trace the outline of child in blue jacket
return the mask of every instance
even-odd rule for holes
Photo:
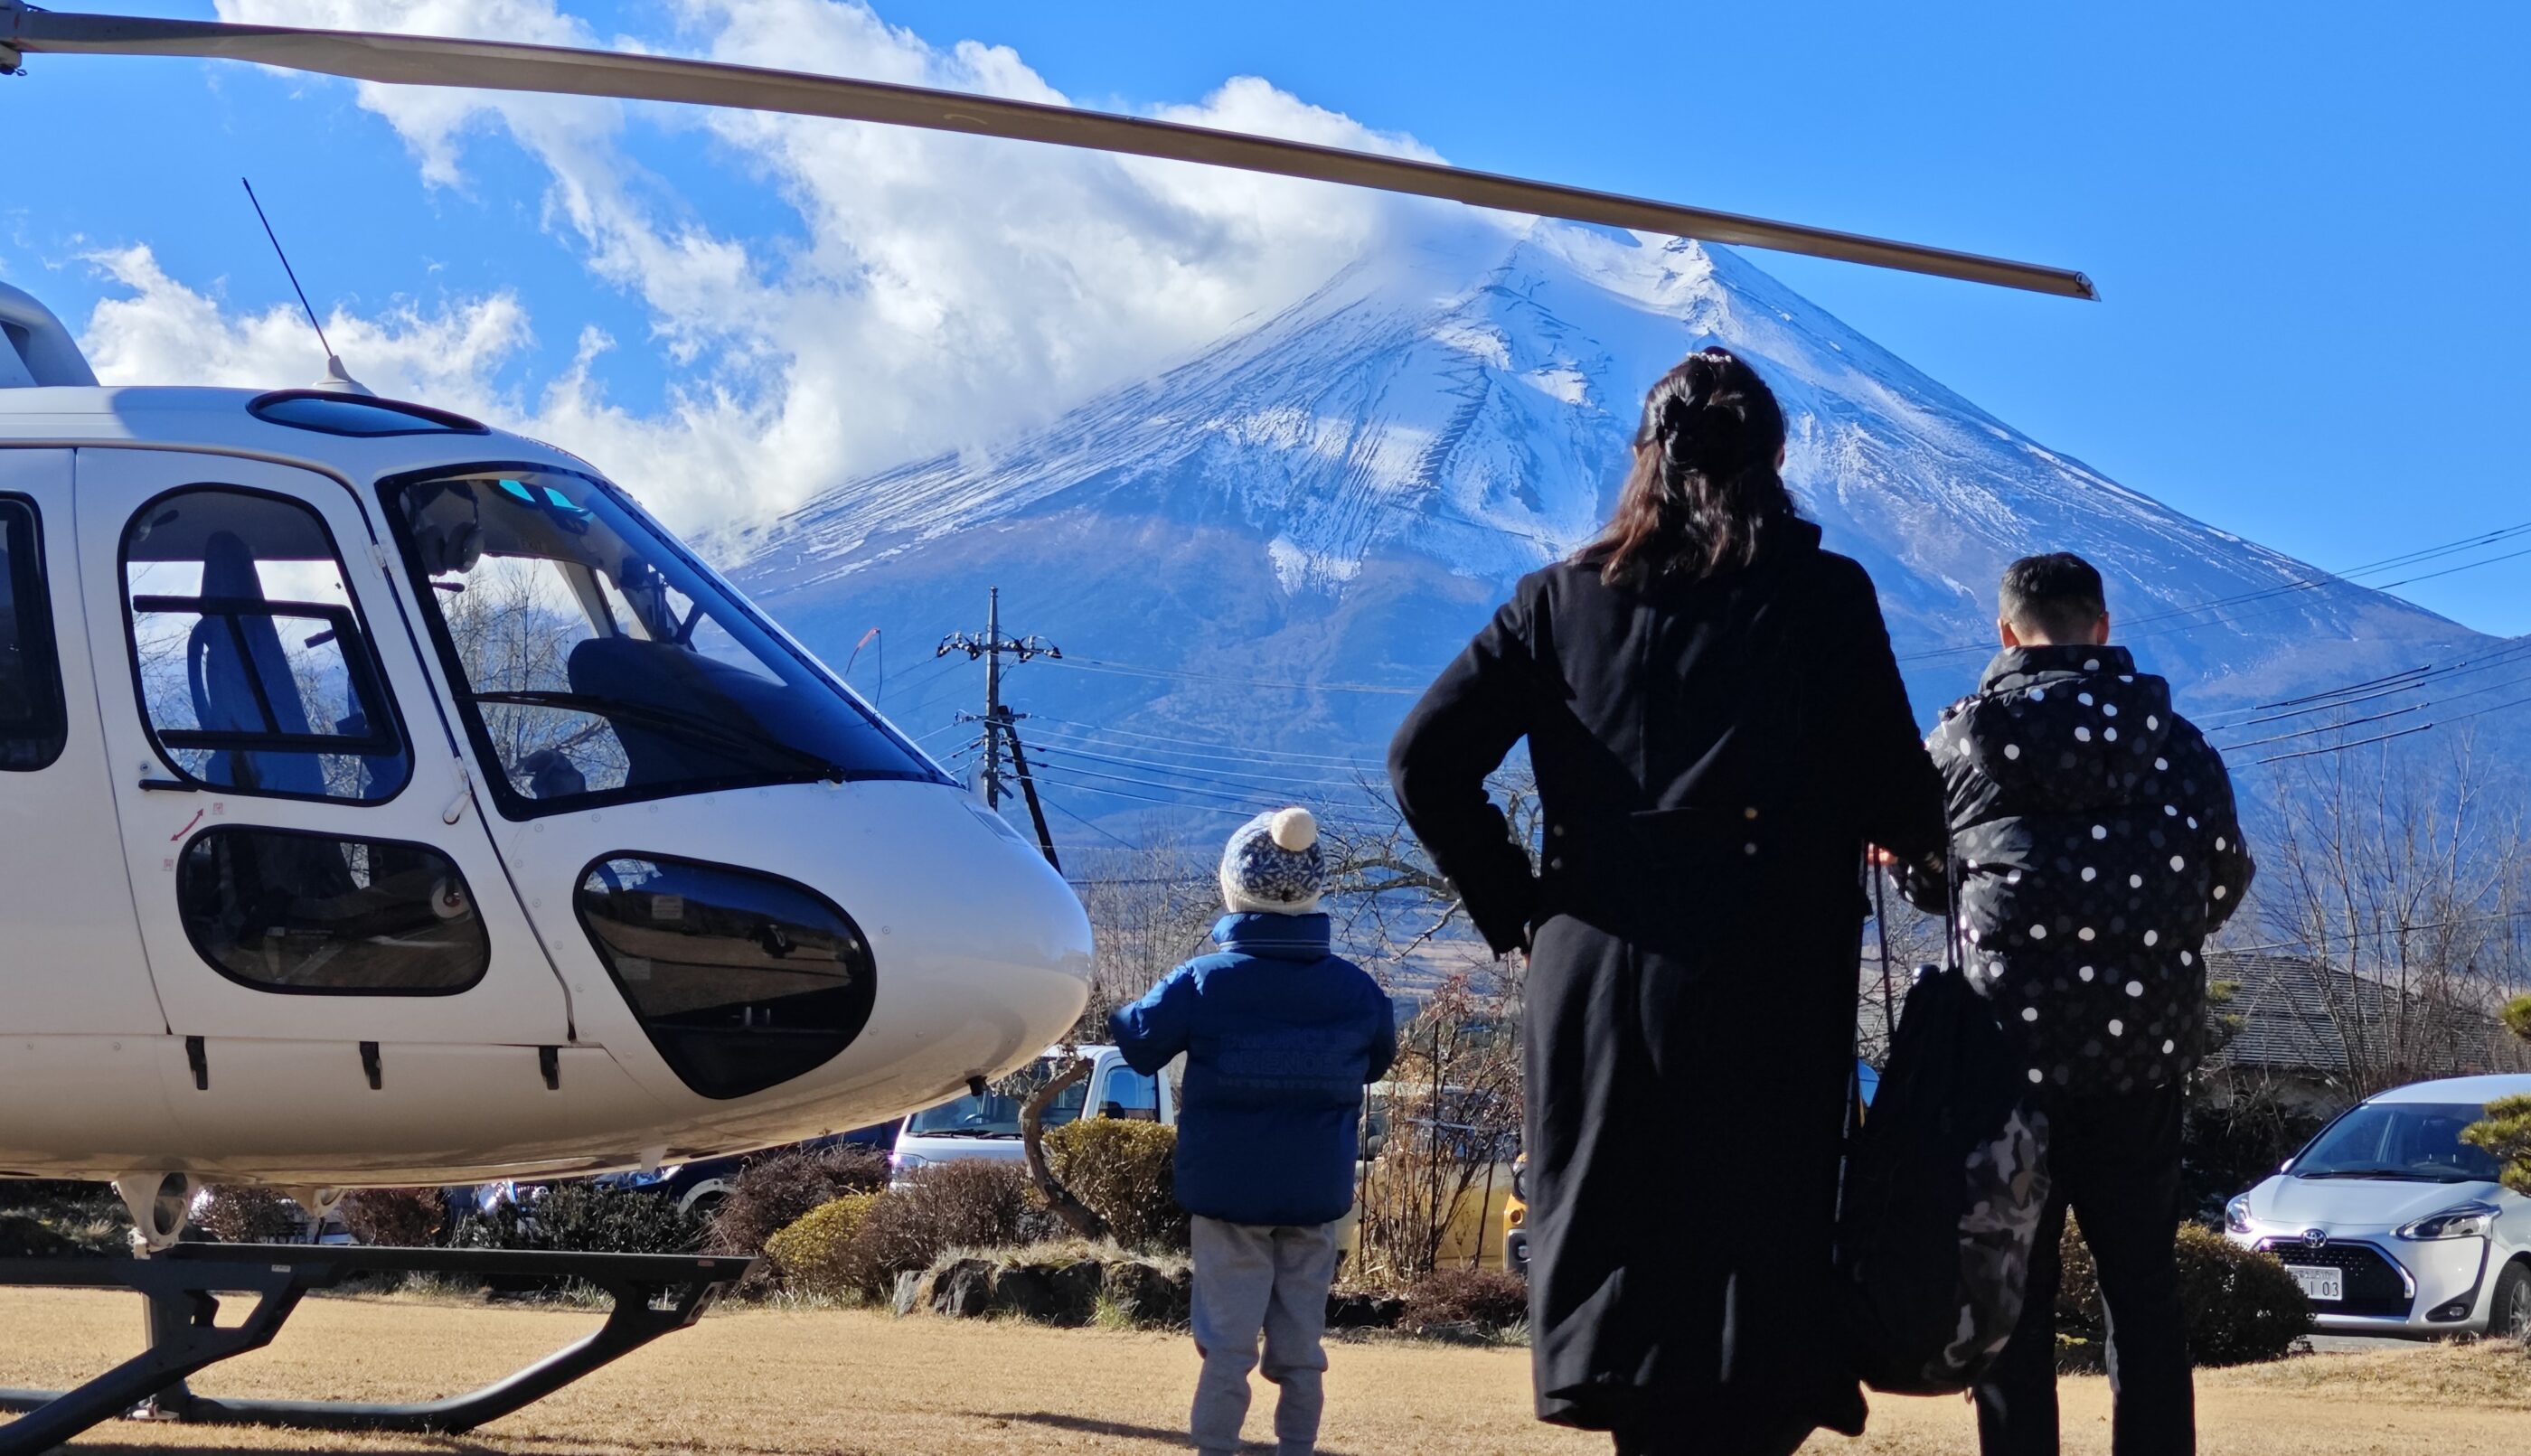
[[[1227,914],[1213,929],[1220,951],[1180,965],[1138,1002],[1111,1017],[1112,1036],[1133,1068],[1152,1076],[1180,1053],[1187,1055],[1176,1156],[1177,1197],[1193,1216],[1193,1330],[1203,1362],[1191,1418],[1194,1445],[1207,1454],[1236,1451],[1263,1335],[1265,1376],[1280,1386],[1274,1423],[1278,1456],[1310,1456],[1322,1413],[1325,1302],[1337,1257],[1337,1225],[1352,1206],[1364,1086],[1384,1076],[1396,1051],[1390,1000],[1361,968],[1331,953],[1329,920],[1319,911],[1325,866],[1313,814],[1295,807],[1258,816],[1232,834],[1219,868]]]

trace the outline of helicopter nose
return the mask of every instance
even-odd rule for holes
[[[577,897],[586,938],[612,967],[617,997],[583,996],[580,1026],[629,1052],[638,1077],[678,1106],[710,1103],[709,1128],[722,1142],[763,1145],[882,1120],[944,1099],[976,1076],[993,1077],[1036,1056],[1070,1029],[1089,999],[1092,934],[1080,898],[1035,847],[964,790],[937,782],[882,781],[778,787],[750,793],[743,815],[703,798],[641,812],[642,846],[602,853]],[[611,842],[624,832],[614,821],[592,814],[555,830]],[[795,943],[832,947],[796,961]]]
[[[1070,1029],[1088,1001],[1093,936],[1080,898],[1036,847],[965,790],[932,784],[856,784],[856,812],[835,821],[836,897],[862,924],[872,949],[876,991],[868,1025],[828,1077],[804,1079],[803,1092],[813,1084],[887,1105],[883,1115],[951,1095],[973,1076],[992,1077],[1037,1055]]]

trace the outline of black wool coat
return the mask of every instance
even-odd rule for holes
[[[1534,1370],[1542,1418],[1630,1435],[1637,1446],[1717,1453],[1790,1451],[1815,1426],[1860,1430],[1861,1393],[1836,1355],[1829,1288],[1835,1186],[1854,1039],[1862,849],[1867,839],[1914,856],[1940,846],[1940,783],[1921,744],[1870,580],[1855,562],[1821,550],[1816,527],[1781,519],[1753,566],[1710,578],[1612,588],[1591,566],[1563,563],[1533,574],[1414,708],[1391,747],[1392,779],[1408,820],[1498,953],[1530,945],[1524,1025]],[[1485,779],[1525,737],[1546,820],[1542,873],[1487,795]]]
[[[2124,647],[2068,645],[2006,649],[1990,663],[1980,691],[1947,708],[1928,746],[1944,778],[1968,980],[1992,1000],[2034,1088],[2076,1095],[2112,1095],[2176,1084],[2196,1065],[2205,1021],[2204,940],[2236,911],[2255,873],[2223,761],[2199,731],[2174,710],[2166,681],[2141,672]],[[1906,897],[1931,914],[1947,913],[1952,887],[1930,866],[1902,878]]]

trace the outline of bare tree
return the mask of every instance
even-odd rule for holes
[[[2390,747],[2305,758],[2283,782],[2281,833],[2264,855],[2254,922],[2273,946],[2309,959],[2318,970],[2323,1011],[2344,1051],[2338,1074],[2357,1097],[2451,1067],[2487,1065],[2503,1053],[2493,1017],[2531,980],[2524,911],[2531,906],[2531,852],[2524,847],[2525,812],[2519,792],[2496,780],[2468,738],[2458,738],[2434,756],[2407,755]]]
[[[1075,879],[1095,935],[1090,999],[1071,1036],[1093,1042],[1105,1039],[1108,1015],[1134,1002],[1173,967],[1211,948],[1208,933],[1223,911],[1217,879],[1208,859],[1192,852],[1169,830],[1153,828],[1141,847],[1100,856],[1098,871]]]

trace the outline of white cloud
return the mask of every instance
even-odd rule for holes
[[[640,416],[609,403],[601,383],[607,340],[568,317],[538,317],[539,327],[582,332],[575,364],[512,398],[490,381],[528,340],[528,307],[510,295],[327,322],[354,372],[550,437],[617,473],[679,526],[694,529],[757,520],[861,472],[942,451],[979,448],[1219,337],[1245,317],[1288,306],[1381,240],[1423,204],[1332,186],[1061,148],[807,118],[361,84],[359,102],[393,126],[429,185],[465,190],[468,145],[499,128],[537,158],[547,172],[546,226],[593,274],[643,302],[656,348],[674,364],[668,406]],[[430,32],[688,52],[716,60],[892,81],[1063,104],[1068,100],[1006,46],[931,44],[853,0],[677,0],[675,45],[598,34],[546,0],[218,0],[226,20]],[[241,317],[161,274],[144,250],[101,260],[134,296],[99,306],[88,334],[101,369],[122,377],[205,378],[203,363],[256,384],[299,381],[308,350],[285,310]],[[767,188],[799,217],[799,238],[736,237],[716,230],[644,172],[640,155],[659,128],[704,128],[732,161],[733,184]],[[1202,101],[1159,109],[1167,119],[1424,157],[1432,153],[1250,78],[1233,78]]]
[[[217,301],[167,276],[149,248],[138,246],[88,255],[88,260],[130,296],[102,300],[92,311],[83,346],[104,383],[186,383],[253,388],[313,383],[323,372],[324,359],[295,302],[253,314],[224,313]],[[502,363],[530,342],[527,313],[514,297],[504,294],[450,306],[427,315],[408,303],[371,317],[337,311],[325,320],[326,334],[338,353],[358,363],[361,377],[383,394],[451,401],[457,409],[491,401],[489,379]]]

